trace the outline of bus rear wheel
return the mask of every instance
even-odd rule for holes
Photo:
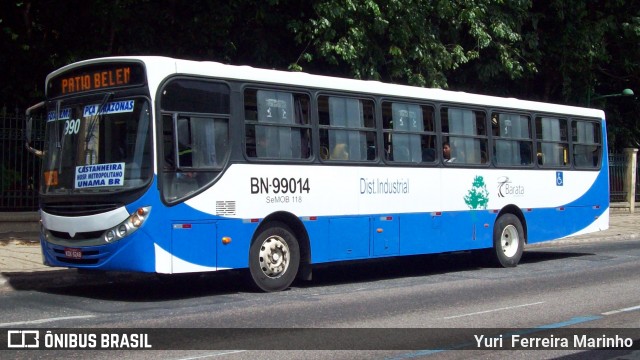
[[[289,287],[295,278],[299,267],[300,257],[300,252],[298,242],[289,227],[282,223],[278,222],[274,222],[266,227],[255,239],[250,248],[249,257],[249,267],[251,276],[254,283],[260,290],[268,292],[280,291]]]
[[[524,248],[524,233],[522,225],[518,217],[512,214],[504,214],[498,218],[494,227],[493,236],[493,259],[494,264],[504,267],[516,267],[522,256]]]

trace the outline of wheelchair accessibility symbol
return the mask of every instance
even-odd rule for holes
[[[559,171],[557,172],[556,173],[556,185],[559,186],[563,186],[563,172]]]

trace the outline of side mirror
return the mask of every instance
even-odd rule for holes
[[[37,156],[41,158],[44,154],[43,150],[34,149],[30,144],[32,139],[32,135],[33,123],[34,119],[33,114],[44,107],[45,102],[41,102],[31,107],[26,110],[25,129],[25,146],[28,151]]]

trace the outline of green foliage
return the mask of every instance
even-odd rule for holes
[[[599,95],[620,93],[624,88],[631,88],[638,94],[640,81],[640,3],[624,1],[603,1],[555,0],[546,2],[536,2],[532,12],[537,20],[538,47],[534,57],[541,71],[546,76],[536,79],[535,84],[542,95],[542,99],[583,106],[604,107],[607,113],[611,146],[615,151],[638,142],[637,132],[638,110],[638,99],[609,98],[603,101],[589,101]],[[555,28],[563,31],[546,31]]]
[[[525,1],[510,2],[508,8],[502,1],[490,0],[456,1],[398,1],[351,0],[347,1],[325,0],[313,4],[315,16],[307,21],[294,21],[290,27],[296,32],[296,41],[300,44],[308,44],[303,53],[313,59],[312,52],[331,65],[349,70],[348,75],[356,78],[381,80],[433,87],[448,87],[448,73],[467,63],[478,60],[484,55],[494,52],[499,55],[496,59],[501,70],[511,78],[519,78],[528,70],[535,70],[535,65],[524,61],[519,49],[521,37],[516,30],[525,18],[529,2]],[[302,62],[299,58],[294,65],[300,69]],[[313,64],[304,65],[313,68]],[[502,7],[510,11],[505,12]]]
[[[276,0],[195,0],[191,1],[161,0],[26,1],[9,0],[0,2],[0,70],[0,106],[24,108],[42,99],[45,75],[71,62],[94,57],[116,55],[160,55],[317,73],[507,96],[585,106],[595,96],[620,92],[625,87],[640,93],[640,3],[622,0],[552,0],[548,1],[510,0],[324,0],[312,1]],[[618,148],[638,143],[638,101],[634,99],[609,98],[591,105],[606,108],[612,143]]]

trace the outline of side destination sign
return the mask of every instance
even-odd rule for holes
[[[124,184],[125,163],[114,163],[78,166],[76,167],[75,180],[75,188],[77,189],[94,187],[115,186],[123,186]]]
[[[98,115],[112,114],[119,113],[132,112],[134,108],[134,100],[126,100],[124,101],[118,101],[107,103],[100,108],[100,105],[97,104],[85,106],[83,112],[83,117]]]

